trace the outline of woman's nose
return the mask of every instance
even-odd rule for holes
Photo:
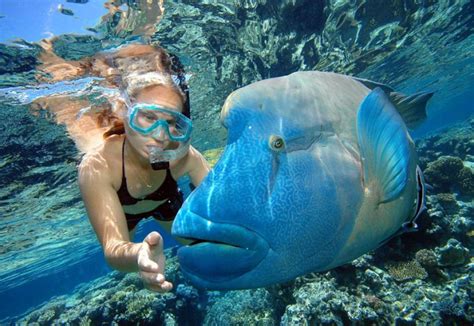
[[[160,125],[157,128],[153,133],[152,135],[154,139],[161,141],[164,141],[169,140],[168,134],[166,129],[165,127]]]

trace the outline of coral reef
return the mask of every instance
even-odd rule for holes
[[[422,249],[415,253],[415,258],[421,266],[427,269],[429,269],[433,268],[437,266],[437,259],[436,255],[432,250],[426,249]]]
[[[378,324],[388,324],[419,323],[423,324],[440,323],[449,320],[456,320],[461,323],[472,321],[472,295],[469,289],[472,284],[472,280],[461,277],[455,280],[456,286],[438,285],[430,280],[408,280],[404,282],[397,282],[389,273],[370,264],[363,268],[355,262],[350,266],[346,266],[327,273],[319,275],[309,282],[297,285],[302,279],[298,279],[293,287],[293,296],[296,302],[287,306],[284,314],[281,319],[281,324],[286,325],[306,324],[343,325],[355,323]],[[446,305],[441,308],[438,300],[442,298]]]
[[[471,118],[464,123],[445,130],[439,131],[422,139],[417,142],[417,147],[420,154],[420,163],[425,174],[427,181],[434,187],[433,191],[437,193],[449,193],[446,195],[438,195],[441,202],[453,202],[448,197],[453,196],[452,192],[456,193],[462,196],[472,197],[474,194],[474,184],[473,163],[474,143],[472,140],[472,129],[474,125],[474,118]]]
[[[465,163],[468,161],[473,162],[474,144],[472,140],[472,128],[474,128],[474,118],[471,118],[467,121],[443,130],[439,130],[421,139],[416,141],[417,150],[420,154],[420,161],[421,165],[424,170],[427,168],[428,163],[433,162],[443,156],[451,156],[460,158]]]
[[[171,257],[175,254],[172,249],[167,251],[168,264],[167,275],[177,286],[173,292],[161,294],[146,290],[136,273],[126,274],[113,272],[79,288],[70,296],[63,296],[55,298],[39,309],[30,313],[17,322],[23,324],[37,324],[41,325],[62,324],[74,324],[88,325],[109,324],[172,325],[179,324],[198,325],[202,323],[206,306],[207,295],[188,285],[177,270],[176,258]]]
[[[464,166],[463,160],[459,157],[445,156],[441,156],[436,161],[428,163],[427,167],[424,171],[427,181],[440,191],[444,192],[455,191],[457,190],[463,194],[471,196],[474,194],[474,174],[471,168]]]
[[[217,292],[213,292],[214,294],[210,299],[210,307],[206,314],[204,322],[207,325],[274,325],[279,315],[280,310],[283,308],[277,297],[272,296],[266,289],[256,289],[254,290],[231,291],[222,295]]]
[[[437,248],[436,252],[438,256],[438,261],[440,266],[453,266],[462,265],[468,260],[469,256],[469,250],[463,246],[458,240],[454,239],[449,239],[445,247]]]

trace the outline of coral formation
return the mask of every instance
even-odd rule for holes
[[[454,194],[452,193],[439,193],[438,195],[437,193],[437,198],[438,202],[447,214],[453,214],[458,212],[460,208]]]
[[[278,316],[277,312],[279,307],[277,298],[272,296],[266,289],[256,289],[254,290],[231,291],[221,296],[217,291],[210,299],[210,307],[206,314],[204,321],[206,325],[274,325]]]
[[[427,181],[433,184],[434,187],[441,192],[449,192],[454,190],[458,190],[463,194],[472,196],[474,193],[474,175],[470,167],[465,167],[463,162],[459,157],[445,156],[441,156],[436,161],[428,163],[427,167],[424,171]]]
[[[458,157],[465,162],[470,160],[474,152],[474,144],[472,140],[472,129],[474,126],[474,118],[470,118],[464,123],[459,124],[455,126],[436,131],[436,132],[423,138],[418,140],[416,145],[419,153],[423,154],[419,156],[421,164],[424,170],[429,162],[433,162],[443,156],[447,156]]]
[[[25,324],[32,324],[36,323],[40,325],[61,324],[79,324],[86,325],[109,324],[129,324],[152,325],[161,324],[165,325],[184,324],[197,325],[202,322],[206,305],[207,297],[194,288],[188,285],[177,270],[172,267],[167,269],[167,273],[174,274],[174,280],[179,284],[174,292],[163,294],[155,293],[145,289],[137,274],[126,274],[114,272],[80,288],[70,297],[64,296],[51,300],[44,307],[25,316],[19,322]],[[178,266],[172,263],[175,258],[171,257],[172,250],[167,250],[168,259],[172,266]]]
[[[438,263],[436,255],[433,250],[427,249],[422,249],[418,251],[417,251],[415,255],[415,258],[418,263],[424,268],[428,270],[438,267]]]
[[[390,262],[386,263],[386,267],[390,275],[397,281],[406,281],[412,279],[425,279],[428,275],[425,270],[417,260],[411,260],[413,261],[395,262]]]
[[[446,246],[440,248],[436,248],[436,252],[438,256],[438,262],[440,266],[451,266],[462,265],[466,262],[469,257],[469,250],[463,246],[458,240],[454,239],[449,239]]]

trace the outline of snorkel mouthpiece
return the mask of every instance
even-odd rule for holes
[[[163,149],[156,146],[148,146],[150,163],[154,171],[155,170],[161,170],[169,168],[169,160],[166,159],[165,151]]]
[[[169,150],[161,148],[161,147],[150,145],[147,146],[149,154],[149,160],[151,165],[154,170],[160,170],[169,168],[169,162],[173,160],[177,160],[185,156],[189,149],[190,141],[185,142],[180,144],[176,149]]]
[[[164,170],[169,168],[169,162],[163,161],[161,162],[155,162],[151,163],[152,169],[155,170]]]

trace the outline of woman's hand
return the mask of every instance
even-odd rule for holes
[[[142,243],[141,247],[138,252],[137,259],[139,274],[146,288],[153,291],[162,292],[167,292],[171,290],[173,286],[172,283],[165,280],[164,272],[165,268],[165,257],[163,251],[163,240],[160,234],[154,231],[148,234]]]

